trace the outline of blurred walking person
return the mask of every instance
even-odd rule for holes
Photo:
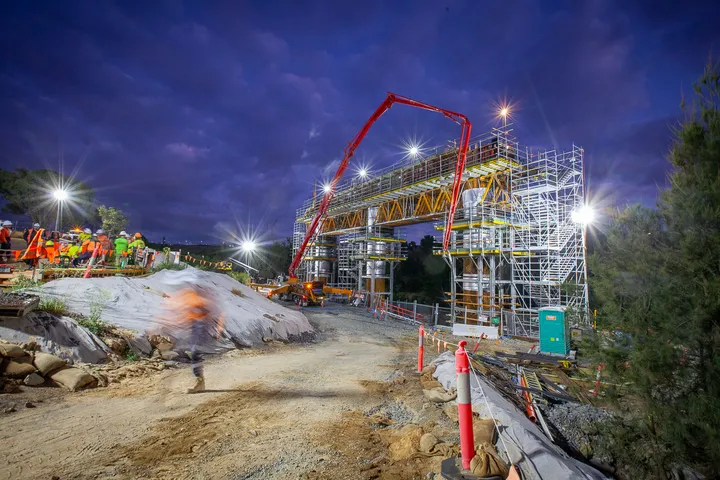
[[[205,391],[205,383],[202,353],[221,337],[223,330],[223,318],[214,308],[216,304],[207,292],[199,284],[198,277],[194,271],[184,271],[176,274],[167,281],[168,285],[182,286],[181,290],[170,297],[172,314],[179,322],[185,337],[182,342],[190,349],[187,353],[192,364],[192,369],[195,380],[195,385],[186,391],[190,394]]]

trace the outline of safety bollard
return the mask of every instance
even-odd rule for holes
[[[437,346],[437,353],[441,353],[441,342],[439,338],[438,337]]]
[[[424,346],[424,338],[425,334],[423,325],[419,325],[419,333],[418,356],[418,373],[421,373],[423,368]]]
[[[464,469],[469,469],[471,461],[475,455],[474,438],[472,416],[472,409],[470,387],[469,364],[469,359],[465,347],[468,343],[464,340],[459,342],[459,348],[455,351],[457,394],[458,416],[460,431],[461,453],[462,465]]]
[[[479,341],[477,341],[473,349],[472,354],[475,354],[480,344]]]

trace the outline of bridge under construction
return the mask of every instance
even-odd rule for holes
[[[453,146],[388,167],[374,174],[355,178],[333,186],[333,195],[321,216],[317,213],[326,190],[317,191],[297,210],[293,238],[294,253],[303,252],[295,275],[305,281],[320,279],[333,286],[363,292],[371,305],[392,299],[394,268],[407,257],[406,240],[400,232],[402,226],[431,222],[443,236],[448,225],[452,225],[446,245],[438,244],[434,253],[443,257],[450,267],[451,287],[446,296],[454,323],[500,325],[504,334],[535,337],[538,333],[538,309],[547,306],[567,306],[580,324],[587,321],[587,304],[585,225],[577,220],[584,207],[583,149],[575,146],[566,151],[533,151],[519,144],[512,134],[512,127],[507,125],[469,140],[455,214],[449,222],[460,147]],[[308,236],[308,228],[316,217],[321,219],[313,233]]]

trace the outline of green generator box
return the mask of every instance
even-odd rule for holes
[[[540,348],[541,353],[566,356],[570,348],[570,337],[569,326],[566,321],[565,311],[565,307],[556,306],[558,307],[544,307],[539,309],[539,326]]]

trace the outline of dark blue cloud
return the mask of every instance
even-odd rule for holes
[[[61,151],[66,168],[95,187],[100,201],[125,207],[136,229],[173,239],[210,240],[218,224],[264,220],[274,225],[278,237],[290,233],[295,210],[309,195],[314,182],[328,176],[347,143],[389,90],[468,114],[478,134],[490,128],[494,121],[493,103],[507,97],[515,104],[515,127],[520,141],[531,146],[568,148],[573,142],[585,147],[589,182],[619,201],[653,202],[657,185],[664,183],[670,125],[677,120],[680,94],[698,76],[711,49],[718,49],[718,2],[622,2],[614,0],[538,2],[406,1],[327,2],[318,0],[299,2],[185,2],[172,0],[152,2],[61,2],[41,7],[17,1],[3,6],[0,17],[0,157],[3,167],[56,167]],[[400,160],[398,144],[411,135],[433,144],[443,144],[458,135],[459,129],[441,116],[397,106],[377,124],[357,154],[379,167]]]

